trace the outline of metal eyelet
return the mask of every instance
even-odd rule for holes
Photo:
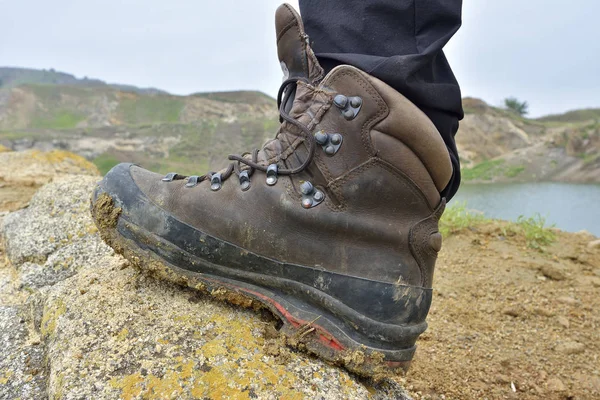
[[[347,106],[348,100],[348,99],[345,95],[339,94],[335,96],[333,102],[336,107],[343,109]]]
[[[324,193],[320,191],[316,191],[313,195],[313,199],[319,203],[323,201],[325,196],[324,197]]]
[[[198,176],[190,176],[188,179],[188,181],[185,186],[187,188],[191,188],[197,186],[200,180],[200,177]]]
[[[277,164],[270,164],[267,169],[266,176],[267,174],[266,183],[270,186],[274,186],[277,182],[277,173],[278,169]]]
[[[350,98],[350,103],[351,107],[356,108],[360,108],[362,105],[362,98],[356,96]]]
[[[170,182],[174,180],[184,179],[183,178],[185,177],[175,172],[170,172],[172,173],[169,173],[164,177],[162,179],[163,182]]]
[[[312,183],[308,181],[304,181],[300,186],[300,191],[302,195],[302,199],[301,204],[303,208],[308,209],[316,206],[323,202],[325,198],[325,194],[321,191],[316,189]]]
[[[222,186],[222,182],[221,175],[220,173],[216,173],[211,175],[211,189],[212,191],[216,191],[220,190]]]
[[[318,144],[322,146],[326,144],[329,140],[329,138],[327,134],[322,131],[318,131],[314,136],[315,136],[315,140]]]
[[[242,171],[239,175],[239,180],[242,191],[247,191],[250,187],[250,178],[248,172],[249,171]]]
[[[341,94],[337,94],[333,100],[333,104],[338,108],[339,108],[343,116],[347,120],[351,120],[355,118],[358,114],[362,106],[363,102],[362,98],[357,96],[348,97]]]
[[[319,131],[314,134],[316,143],[321,146],[326,155],[331,156],[335,155],[338,151],[341,146],[343,139],[342,135],[338,133],[330,134],[324,133],[323,131]]]
[[[354,111],[351,109],[347,109],[345,110],[344,110],[342,114],[343,114],[344,118],[348,120],[352,120],[355,116],[356,115]]]
[[[331,144],[336,145],[334,146],[340,145],[342,141],[342,137],[339,133],[335,133],[330,136],[330,140]]]
[[[300,187],[300,192],[305,195],[309,195],[314,191],[314,187],[311,182],[307,181],[306,181],[302,183]]]

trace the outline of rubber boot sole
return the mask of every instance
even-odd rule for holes
[[[416,348],[413,341],[426,329],[426,323],[403,327],[377,322],[356,313],[334,298],[312,287],[286,279],[244,271],[213,264],[186,251],[124,218],[108,194],[102,193],[92,204],[92,215],[104,241],[138,268],[160,278],[207,293],[215,298],[239,306],[257,309],[266,308],[283,322],[279,332],[284,335],[286,344],[313,354],[331,363],[342,366],[359,375],[378,379],[404,372],[408,369]],[[380,341],[360,332],[380,332],[387,340]],[[393,336],[409,338],[410,345],[406,346],[406,339],[393,343]]]

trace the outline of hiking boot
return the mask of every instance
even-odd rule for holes
[[[414,354],[417,337],[426,329],[425,319],[431,303],[434,265],[442,241],[437,225],[446,201],[439,196],[453,173],[448,152],[433,123],[412,102],[383,82],[352,66],[340,65],[325,76],[310,46],[299,15],[287,4],[277,9],[276,20],[279,59],[287,76],[278,97],[282,123],[275,138],[251,153],[230,156],[230,167],[200,176],[159,175],[132,164],[121,164],[113,168],[96,187],[92,200],[92,213],[104,240],[138,267],[178,283],[203,290],[222,300],[248,307],[266,307],[282,320],[281,330],[289,342],[360,374],[371,375],[407,368]]]

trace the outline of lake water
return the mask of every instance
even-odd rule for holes
[[[515,220],[521,215],[528,217],[538,213],[546,218],[547,224],[555,224],[557,228],[565,231],[576,232],[584,229],[600,237],[600,185],[594,184],[542,183],[525,183],[523,184],[485,184],[475,185],[463,184],[456,195],[449,204],[466,201],[468,209],[482,211],[487,217],[511,220]]]

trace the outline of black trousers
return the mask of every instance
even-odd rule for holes
[[[305,29],[311,40],[313,48],[323,67],[328,71],[340,64],[352,65],[382,80],[400,92],[418,106],[433,122],[442,136],[450,153],[454,170],[453,178],[441,194],[449,200],[457,192],[460,182],[460,165],[454,137],[458,129],[458,122],[463,116],[460,88],[444,54],[442,48],[460,27],[462,0],[300,0],[300,7]]]

